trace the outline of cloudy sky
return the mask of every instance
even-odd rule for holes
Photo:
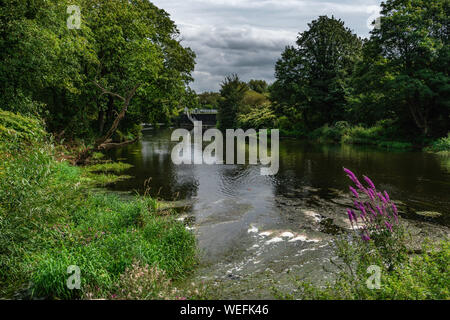
[[[227,74],[236,73],[245,81],[252,79],[263,79],[269,82],[274,81],[274,66],[276,61],[280,56],[286,45],[294,44],[298,33],[306,29],[309,22],[321,15],[335,16],[344,20],[347,26],[356,32],[359,36],[367,37],[369,32],[368,21],[372,21],[377,17],[381,0],[150,0],[156,5],[169,13],[180,29],[184,45],[192,48],[197,54],[197,63],[194,75],[195,81],[191,86],[199,93],[206,91],[218,91],[220,83]]]

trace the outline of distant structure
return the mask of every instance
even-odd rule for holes
[[[178,116],[174,121],[174,124],[181,126],[193,126],[195,121],[202,121],[202,125],[208,127],[215,126],[217,121],[217,115],[218,111],[214,109],[196,109],[190,110],[187,108],[185,108],[183,113]],[[156,127],[165,126],[165,123],[159,123],[155,125],[144,123],[140,125],[142,126],[142,130],[146,130],[153,129]]]
[[[190,110],[186,107],[184,110],[184,115],[186,119],[182,118],[180,122],[183,123],[187,121],[185,121],[187,118],[192,126],[194,123],[194,121],[202,121],[203,126],[215,126],[217,121],[217,115],[218,111],[214,109],[196,109]]]

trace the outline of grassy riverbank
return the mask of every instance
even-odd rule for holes
[[[376,146],[387,149],[398,150],[408,150],[420,148],[427,152],[446,154],[450,154],[450,136],[445,137],[435,140],[414,140],[414,138],[406,138],[400,139],[397,133],[390,125],[390,121],[384,121],[372,127],[356,126],[351,126],[345,122],[339,122],[332,126],[326,125],[312,131],[307,131],[302,129],[296,130],[290,130],[280,129],[280,136],[307,139],[321,143],[337,143],[359,145],[367,145]]]
[[[121,178],[108,172],[112,169],[118,173],[125,165],[115,164],[103,164],[88,168],[74,167],[66,161],[57,161],[56,149],[49,141],[40,121],[0,111],[0,297],[47,298],[65,299],[72,298],[126,298],[137,299],[193,297],[190,292],[181,292],[173,287],[170,281],[184,278],[197,265],[195,237],[181,223],[175,220],[170,210],[163,209],[153,198],[138,196],[125,200],[116,195],[93,190],[92,188]],[[66,269],[72,265],[79,266],[81,273],[81,290],[69,290],[66,285],[69,275]]]

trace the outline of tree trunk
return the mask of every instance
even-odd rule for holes
[[[119,113],[114,120],[112,125],[105,135],[100,138],[95,142],[93,147],[87,148],[80,153],[76,161],[76,164],[84,164],[95,151],[103,150],[112,148],[118,146],[129,144],[135,142],[138,138],[131,141],[127,141],[123,143],[116,144],[110,143],[110,139],[119,126],[120,122],[125,116],[130,102],[140,85],[137,85],[128,92],[125,97],[119,95],[115,93],[109,91],[103,88],[95,82],[95,85],[101,89],[103,94],[108,94],[114,97],[118,98],[123,101],[123,105],[122,109]]]

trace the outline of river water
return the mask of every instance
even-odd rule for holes
[[[176,142],[170,142],[171,128],[145,130],[143,138],[139,143],[111,151],[111,159],[129,163],[134,166],[124,173],[134,177],[110,186],[111,190],[144,193],[144,180],[149,179],[150,195],[166,201],[175,201],[180,210],[180,217],[196,235],[201,254],[201,266],[194,277],[195,281],[204,281],[210,286],[219,288],[216,293],[219,298],[274,298],[274,289],[292,292],[294,278],[306,279],[319,282],[328,278],[323,268],[329,267],[329,259],[334,255],[329,243],[338,232],[349,228],[345,211],[350,202],[348,195],[349,181],[341,167],[349,168],[358,175],[364,174],[372,178],[379,189],[387,190],[392,198],[401,208],[403,218],[444,226],[450,226],[450,157],[418,152],[394,152],[376,148],[342,145],[324,145],[289,139],[280,139],[280,168],[278,174],[271,176],[260,176],[260,167],[256,165],[174,165],[171,160],[171,152]]]

